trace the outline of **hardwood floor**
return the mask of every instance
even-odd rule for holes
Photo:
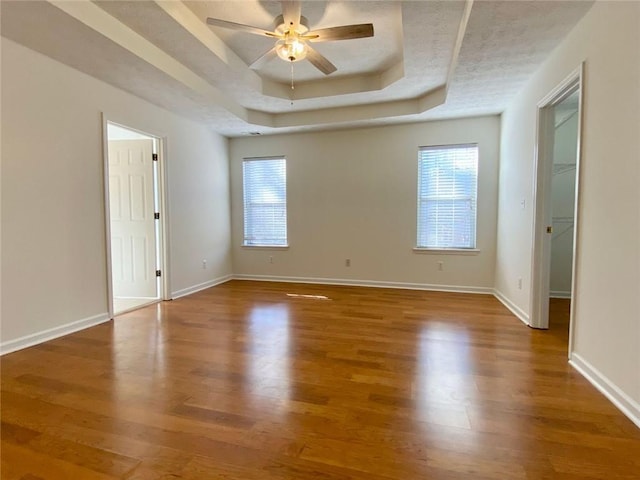
[[[554,321],[549,333],[527,328],[491,296],[384,289],[233,281],[188,297],[143,308],[111,322],[1,358],[2,479],[172,479],[313,480],[512,479],[637,479],[640,475],[640,430],[567,364],[566,337]]]
[[[549,300],[549,328],[548,333],[555,337],[557,341],[568,345],[569,339],[570,317],[571,299],[551,298]]]

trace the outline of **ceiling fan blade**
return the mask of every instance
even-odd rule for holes
[[[337,67],[334,65],[326,58],[316,50],[311,47],[307,44],[307,55],[306,57],[315,67],[326,75],[328,75],[336,71]]]
[[[301,5],[300,1],[296,0],[281,0],[282,7],[283,17],[285,25],[292,28],[292,29],[297,30],[300,24],[301,12]]]
[[[274,38],[280,38],[277,34],[260,28],[251,26],[228,21],[209,17],[206,21],[207,24],[210,25],[237,30],[244,31],[250,33],[266,36]]]
[[[272,60],[277,56],[276,48],[274,47],[262,55],[249,65],[250,68],[255,69],[259,69]]]
[[[321,29],[308,32],[302,37],[312,42],[317,42],[341,40],[353,39],[370,37],[374,36],[374,31],[373,24],[360,24],[340,26]]]

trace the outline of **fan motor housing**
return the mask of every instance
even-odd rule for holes
[[[282,14],[281,14],[274,18],[273,30],[280,34],[284,34],[289,28],[285,23],[284,18]],[[297,30],[299,34],[303,34],[309,31],[309,26],[308,19],[302,15],[299,22],[299,26]]]

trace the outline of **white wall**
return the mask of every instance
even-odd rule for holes
[[[107,312],[106,253],[103,176],[102,111],[112,121],[160,136],[166,136],[170,232],[171,287],[174,292],[182,292],[231,273],[227,140],[202,126],[177,116],[3,38],[2,45],[2,312],[1,338],[3,351],[106,319]],[[207,258],[209,269],[203,270],[200,263]]]
[[[574,224],[575,186],[576,171],[575,167],[577,152],[578,124],[578,116],[576,112],[570,118],[556,128],[553,149],[553,156],[554,170],[551,185],[551,206],[553,222],[553,232],[551,244],[550,292],[552,296],[570,297],[572,277],[573,244]]]
[[[499,222],[496,273],[496,287],[506,297],[524,311],[529,312],[529,285],[533,221],[531,198],[536,122],[536,103],[585,60],[583,135],[579,222],[575,309],[576,314],[573,362],[635,418],[640,426],[640,265],[640,145],[637,140],[640,129],[640,58],[637,53],[640,42],[640,2],[597,2],[593,8],[552,54],[502,116]],[[528,280],[523,290],[517,289],[515,280],[519,275]],[[521,210],[518,204],[521,198],[527,199],[527,209]]]
[[[231,163],[233,261],[235,274],[252,276],[287,277],[360,283],[375,282],[429,286],[447,286],[492,289],[494,276],[499,128],[499,117],[480,118],[342,131],[231,139],[230,143]],[[416,253],[417,165],[418,146],[473,142],[479,143],[478,246],[482,253],[476,255],[441,255]],[[284,155],[287,159],[289,249],[283,250],[267,250],[241,246],[243,236],[242,199],[242,158],[249,157]],[[437,261],[443,261],[443,272],[437,269]],[[346,258],[351,259],[351,267],[344,266]],[[275,263],[268,263],[271,255]]]

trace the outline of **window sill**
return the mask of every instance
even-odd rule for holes
[[[241,245],[242,248],[253,249],[263,249],[267,250],[274,249],[278,250],[287,249],[289,248],[289,245]]]
[[[416,247],[412,249],[414,252],[422,254],[455,255],[477,255],[481,253],[481,249],[444,248],[432,248]]]

